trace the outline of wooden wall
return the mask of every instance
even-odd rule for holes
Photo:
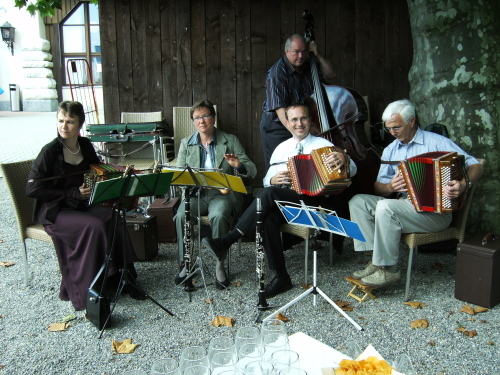
[[[407,3],[403,0],[372,1],[368,0],[256,0],[250,1],[228,0],[100,0],[100,9],[104,96],[106,122],[119,122],[121,111],[164,111],[167,122],[172,123],[172,107],[177,106],[191,106],[195,101],[206,98],[218,105],[218,126],[223,130],[239,136],[248,153],[259,168],[259,175],[254,184],[259,185],[264,174],[263,159],[259,127],[262,104],[265,98],[265,77],[268,70],[282,55],[285,39],[293,33],[303,33],[305,24],[301,17],[303,10],[308,8],[314,17],[316,40],[320,52],[332,61],[337,71],[336,84],[353,88],[369,99],[372,123],[380,121],[382,111],[389,102],[409,95],[408,73],[412,60],[412,43]]]

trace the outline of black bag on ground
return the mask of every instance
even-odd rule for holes
[[[106,321],[110,315],[110,301],[109,297],[104,296],[103,293],[107,272],[104,273],[103,280],[100,290],[94,287],[106,267],[107,262],[105,262],[99,271],[88,289],[86,301],[86,318],[99,330],[105,329],[105,322],[108,327],[111,322],[110,318],[107,322]]]

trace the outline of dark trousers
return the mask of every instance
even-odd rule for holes
[[[274,200],[298,203],[302,200],[306,205],[315,206],[326,206],[326,198],[321,196],[319,197],[312,197],[298,194],[293,190],[288,188],[272,187],[267,187],[259,192],[256,197],[261,199],[261,203],[262,211],[261,215],[262,225],[262,235],[263,245],[266,252],[269,268],[278,272],[286,272],[283,243],[281,239],[279,226],[287,222]],[[245,210],[235,227],[245,233],[246,237],[255,238],[257,221],[256,202],[255,198],[251,205]]]
[[[269,168],[270,164],[269,164],[272,154],[277,146],[284,141],[291,138],[291,134],[285,126],[280,122],[274,121],[272,116],[268,113],[264,112],[261,119],[260,127],[264,156],[266,172]]]

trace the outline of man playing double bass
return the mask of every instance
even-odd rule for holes
[[[316,44],[313,40],[308,45],[303,35],[295,34],[288,38],[285,44],[285,54],[269,69],[266,79],[266,99],[263,105],[263,113],[260,125],[266,167],[268,171],[271,156],[275,148],[282,142],[290,138],[290,133],[286,127],[285,109],[293,103],[304,103],[306,99],[314,93],[314,85],[308,58],[309,51],[315,53],[324,80],[329,81],[335,77],[335,72],[331,63],[318,53]]]

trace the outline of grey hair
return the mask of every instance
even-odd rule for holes
[[[415,116],[415,107],[413,103],[407,99],[402,99],[404,100],[399,100],[391,103],[387,106],[382,115],[382,121],[386,122],[389,121],[394,114],[400,114],[405,124],[408,123],[411,118]]]
[[[290,48],[290,46],[295,39],[299,39],[300,40],[307,45],[307,42],[304,36],[300,34],[292,34],[286,41],[284,50],[286,54],[286,52],[289,52]]]

